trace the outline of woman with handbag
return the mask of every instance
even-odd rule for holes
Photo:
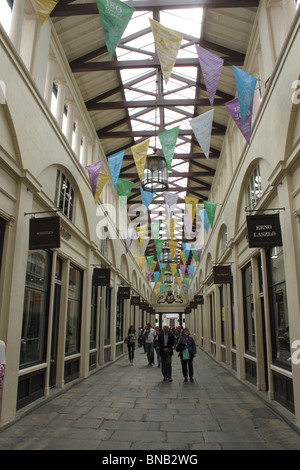
[[[133,325],[131,325],[129,329],[126,337],[124,341],[124,343],[127,343],[129,359],[129,362],[132,366],[133,364],[134,356],[135,344],[137,340],[137,336],[136,331]]]
[[[191,382],[193,382],[193,359],[197,352],[196,345],[194,339],[190,335],[188,328],[185,328],[178,342],[176,349],[179,353],[179,358],[180,356],[182,366],[182,370],[185,382],[187,382],[188,378],[188,373]]]

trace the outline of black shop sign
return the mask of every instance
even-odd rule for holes
[[[130,287],[123,286],[119,286],[118,291],[118,297],[121,298],[126,299],[130,299]]]
[[[282,240],[280,222],[279,218],[279,214],[272,214],[270,215],[255,215],[246,217],[247,221],[248,235],[249,248],[255,248],[259,247],[263,248],[279,246],[282,246]]]
[[[219,265],[221,266],[214,266],[213,268],[213,272],[214,284],[220,284],[231,283],[232,279],[231,268],[230,264],[229,266],[223,265]]]
[[[105,286],[110,287],[110,269],[104,268],[94,268],[93,273],[93,277],[92,281],[93,285],[98,286]]]
[[[137,306],[135,305],[138,305],[139,307],[140,301],[140,296],[131,296],[131,303],[130,301],[131,305]]]
[[[47,249],[54,248],[60,248],[60,217],[56,216],[52,217],[34,218],[30,219],[29,232],[29,250]]]

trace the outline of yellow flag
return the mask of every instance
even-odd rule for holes
[[[176,251],[178,243],[177,241],[172,241],[168,240],[168,242],[171,254],[172,259],[174,258]]]
[[[184,251],[182,250],[180,253],[182,261],[185,266],[186,263],[186,259]]]
[[[185,203],[187,208],[188,214],[190,218],[191,224],[193,224],[194,219],[196,212],[197,205],[199,201],[198,199],[191,197],[186,196],[185,199]]]
[[[173,276],[175,276],[175,272],[177,267],[177,264],[175,263],[170,263],[170,265],[171,271]]]
[[[96,187],[95,195],[94,199],[95,201],[95,203],[97,203],[101,193],[107,181],[108,177],[108,175],[100,173],[98,179]]]
[[[168,81],[173,68],[176,61],[177,55],[183,39],[183,36],[177,32],[171,29],[167,28],[163,26],[158,22],[149,18],[150,23],[154,38],[156,47],[160,62],[161,67],[166,85]]]
[[[151,270],[151,275],[152,275],[156,267],[157,263],[157,261],[153,261],[152,267]]]
[[[148,146],[149,148],[150,139],[147,140],[142,142],[131,147],[131,149],[133,156],[137,169],[140,181],[141,179],[142,181],[142,177],[146,160],[147,156]]]
[[[177,277],[177,282],[178,280],[179,287],[181,287],[182,279],[179,277]]]
[[[157,288],[158,292],[159,292],[162,282],[160,281],[158,281],[157,284]]]
[[[144,262],[145,261],[145,257],[138,257],[138,261],[140,269],[143,270]]]
[[[137,233],[140,240],[141,246],[143,247],[144,240],[147,228],[147,224],[140,226],[136,228]]]
[[[178,217],[173,217],[171,221],[168,219],[165,221],[168,228],[169,233],[171,238],[171,240],[173,240],[174,234],[177,218]]]
[[[35,0],[37,10],[39,18],[40,25],[42,25],[57,4],[59,0]]]

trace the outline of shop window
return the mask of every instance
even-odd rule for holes
[[[104,344],[106,345],[110,344],[110,332],[111,312],[111,288],[106,287],[106,299],[105,314],[104,329],[105,327],[104,334]]]
[[[275,247],[267,251],[268,268],[270,305],[271,325],[271,329],[273,353],[273,362],[286,368],[291,369],[291,364],[290,335],[289,328],[289,322],[287,304],[286,289],[284,265],[283,252],[282,247]]]
[[[231,282],[230,287],[230,293],[231,311],[231,318],[232,336],[232,347],[235,348],[236,346],[236,338],[235,319],[234,300],[233,286],[233,282]]]
[[[249,209],[253,209],[257,205],[259,200],[262,196],[262,186],[260,172],[260,166],[258,165],[254,170],[250,176],[247,188],[247,208]]]
[[[72,221],[73,220],[74,202],[74,191],[72,187],[68,178],[59,170],[57,170],[56,184],[55,197],[55,203],[58,208]]]
[[[42,250],[28,253],[25,288],[21,342],[20,359],[20,366],[23,367],[36,363],[44,362],[45,357],[47,330],[48,307],[51,261],[51,254]]]
[[[65,351],[66,355],[75,354],[80,352],[80,342],[81,320],[82,291],[82,285],[83,275],[82,271],[75,266],[71,265],[69,275],[68,303],[67,312],[66,336]]]
[[[118,296],[117,300],[117,304],[116,323],[116,342],[119,342],[123,340],[123,335],[124,315],[124,299],[120,299]]]
[[[246,352],[255,355],[256,353],[256,335],[255,330],[254,307],[253,294],[253,290],[252,267],[250,262],[242,271],[243,289],[243,300],[244,314],[245,336],[245,348]]]
[[[92,286],[91,299],[91,309],[90,330],[90,349],[95,349],[96,347],[96,341],[97,321],[97,317],[99,297],[99,290],[103,288],[94,285]],[[100,298],[101,300],[101,296],[100,294]]]
[[[223,284],[220,288],[220,306],[221,324],[221,340],[222,344],[225,344],[225,314],[224,295],[224,291]]]

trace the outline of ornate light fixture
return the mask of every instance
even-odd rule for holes
[[[164,276],[164,280],[166,284],[172,284],[173,280],[173,277],[171,272],[170,271],[166,271]]]
[[[172,262],[172,260],[171,251],[167,242],[165,242],[162,249],[160,257],[160,262],[164,263],[168,263]]]
[[[168,180],[169,179],[167,163],[164,157],[159,155],[155,150],[154,153],[150,155],[148,155],[146,161],[143,173],[141,187],[142,185],[143,190],[152,193],[157,192],[161,192],[167,190],[169,185]]]

